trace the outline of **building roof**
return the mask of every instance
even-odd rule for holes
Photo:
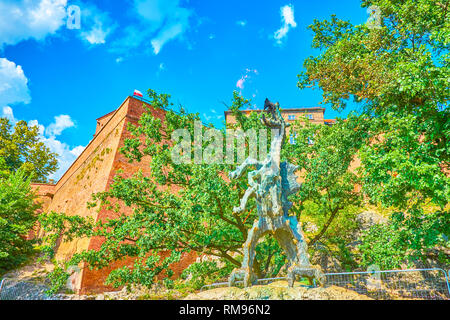
[[[103,119],[104,118],[113,114],[117,109],[114,110],[96,119],[97,120]]]

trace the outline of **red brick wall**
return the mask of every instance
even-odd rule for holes
[[[150,158],[144,157],[141,162],[137,162],[129,163],[127,158],[119,152],[120,148],[124,145],[126,139],[131,138],[131,134],[128,132],[127,128],[130,123],[136,125],[140,116],[144,111],[143,104],[140,100],[134,99],[129,99],[128,104],[128,109],[126,113],[126,117],[120,132],[120,139],[110,172],[107,183],[106,189],[108,189],[112,183],[114,177],[119,169],[122,171],[121,176],[126,177],[130,177],[140,169],[146,176],[150,176]],[[115,290],[111,287],[104,284],[107,277],[112,270],[127,265],[132,266],[135,261],[131,257],[127,259],[113,263],[109,267],[98,270],[90,270],[86,268],[83,273],[81,281],[80,293],[94,293]],[[173,265],[171,268],[174,272],[174,277],[178,277],[185,268],[195,261],[197,255],[193,254],[184,254],[180,262]],[[108,219],[116,218],[119,214],[111,210],[101,209],[97,216],[97,220],[105,221]],[[95,237],[90,240],[88,249],[98,250],[105,239],[99,237]],[[152,115],[164,120],[165,114],[165,110],[151,108]],[[120,213],[130,214],[132,209],[124,207]]]

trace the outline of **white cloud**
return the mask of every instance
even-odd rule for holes
[[[49,136],[57,136],[61,134],[63,130],[67,129],[68,128],[76,126],[69,115],[60,115],[54,117],[55,121],[49,125],[46,129],[45,133]]]
[[[67,0],[26,0],[18,1],[4,0],[0,2],[0,49],[6,45],[13,45],[19,43],[20,41],[32,38],[39,41],[45,39],[48,35],[56,33],[59,28],[65,24],[66,8]]]
[[[111,51],[121,53],[127,53],[131,49],[135,49],[150,43],[153,54],[157,55],[167,42],[177,39],[182,39],[183,35],[189,28],[189,20],[193,12],[186,8],[180,6],[180,0],[134,0],[134,6],[135,16],[137,19],[137,23],[124,28],[122,36],[114,42]]]
[[[213,107],[210,111],[212,112],[217,120],[221,120],[219,119],[223,118],[223,115],[218,114],[218,113]]]
[[[80,34],[81,39],[92,45],[104,44],[106,42],[106,38],[117,28],[117,24],[113,23],[111,19],[107,13],[100,10],[95,6],[91,4],[80,4],[81,9],[81,20],[82,30],[83,30]]]
[[[70,147],[67,143],[60,141],[57,137],[66,129],[74,126],[74,123],[69,115],[60,115],[54,117],[55,121],[48,126],[47,128],[36,120],[32,120],[27,123],[31,126],[37,126],[39,129],[40,140],[52,151],[58,154],[57,160],[58,160],[59,169],[54,173],[49,176],[49,179],[57,180],[62,176],[81,153],[85,147],[80,145],[75,147]]]
[[[203,115],[202,115],[206,122],[208,122],[212,119],[215,120],[219,120],[223,118],[223,115],[218,114],[218,112],[214,109],[213,108],[210,110],[212,114],[210,115],[203,113]]]
[[[258,75],[258,70],[254,69],[252,69],[246,68],[245,73],[237,82],[236,85],[236,87],[242,90],[244,87],[245,82],[250,78],[250,74],[253,73],[256,75]]]
[[[159,77],[161,73],[165,71],[166,69],[166,65],[162,62],[161,62],[158,67],[157,72],[156,70],[156,75]]]
[[[241,21],[237,21],[236,24],[243,27],[246,26],[247,22],[246,20],[239,20]]]
[[[2,116],[0,117],[7,118],[11,123],[15,124],[17,121],[14,116],[12,108],[8,106],[4,106],[2,110]]]
[[[30,39],[34,39],[38,41],[43,40],[50,35],[56,35],[59,29],[66,26],[67,20],[67,0],[22,0],[18,1],[6,0],[0,1],[0,49],[7,45],[14,45],[24,40]],[[74,4],[81,8],[81,30],[74,30],[81,39],[90,45],[104,44],[108,35],[112,33],[116,27],[107,13],[100,10],[93,4],[77,1],[69,3]]]
[[[145,27],[140,28],[134,25],[129,25],[122,29],[122,35],[111,43],[111,48],[110,46],[109,51],[123,55],[128,54],[130,50],[135,49],[143,45],[144,41],[149,38],[151,34],[150,29],[145,29]]]
[[[103,30],[100,24],[99,26],[95,26],[88,32],[82,32],[81,34],[85,39],[87,41],[91,44],[103,44],[105,43],[105,39],[108,33],[108,31]]]
[[[164,30],[158,34],[155,38],[151,40],[151,46],[152,44],[154,54],[157,55],[160,51],[166,42],[167,42],[172,39],[173,39],[183,32],[183,25],[181,24],[175,24]]]
[[[293,5],[289,4],[284,6],[280,8],[281,19],[283,24],[280,29],[276,30],[274,34],[274,40],[275,38],[277,44],[280,45],[283,43],[283,39],[287,36],[287,34],[291,27],[294,28],[298,25],[297,24],[294,19],[294,9]]]
[[[83,146],[78,146],[74,148],[70,151],[75,157],[77,157],[84,151],[85,147]]]
[[[245,88],[244,87],[244,83],[246,79],[249,76],[245,75],[243,76],[237,81],[236,86],[237,87],[241,89]]]
[[[203,113],[203,116],[206,121],[208,121],[212,119],[212,116],[209,116],[205,113]]]
[[[22,68],[20,65],[16,65],[14,62],[10,61],[5,58],[0,58],[0,107],[3,107],[9,104],[20,103],[30,103],[31,99],[28,87],[28,80],[24,73]]]
[[[57,171],[49,176],[49,179],[59,180],[76,159],[80,153],[84,150],[85,147],[79,146],[72,148],[68,145],[66,143],[62,142],[54,137],[43,137],[42,140],[47,147],[53,152],[58,154],[57,158],[59,167]]]
[[[154,25],[161,28],[151,41],[151,46],[152,44],[154,54],[157,55],[166,43],[181,36],[186,31],[189,26],[189,18],[191,14],[191,11],[185,8],[179,7],[179,0],[137,0],[137,8],[138,12],[142,17],[147,18],[150,23],[154,23]],[[146,6],[150,3],[149,7]]]
[[[13,113],[13,109],[9,106],[10,104],[23,103],[28,104],[31,100],[31,98],[28,87],[28,80],[23,71],[22,67],[4,58],[0,58],[0,107],[2,111],[1,117],[5,117],[13,124],[17,122]]]
[[[34,126],[38,127],[38,131],[40,135],[44,135],[45,127],[43,125],[39,124],[37,120],[32,120],[28,122],[28,125],[32,127]]]

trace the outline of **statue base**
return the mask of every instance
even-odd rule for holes
[[[324,274],[319,266],[293,266],[288,269],[287,278],[288,286],[293,287],[295,281],[300,278],[305,277],[309,280],[310,285],[314,285],[314,279],[317,285],[321,286],[325,284],[325,278]],[[244,287],[249,287],[256,284],[258,279],[255,274],[251,271],[243,269],[235,269],[230,276],[228,283],[230,287],[235,286],[237,281],[242,281]]]

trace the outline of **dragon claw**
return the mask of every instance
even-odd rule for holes
[[[288,283],[289,287],[293,287],[295,281],[297,277],[303,277],[301,276],[307,277],[309,281],[311,286],[313,283],[313,279],[314,279],[320,284],[318,285],[323,285],[325,282],[325,277],[320,267],[316,266],[308,266],[304,267],[295,265],[297,266],[292,266],[289,268],[287,277],[288,279]]]
[[[243,281],[244,287],[250,287],[251,285],[256,283],[257,279],[256,275],[248,268],[247,269],[243,268],[239,268],[241,269],[234,269],[229,278],[229,286],[235,286],[236,282],[239,281]]]

